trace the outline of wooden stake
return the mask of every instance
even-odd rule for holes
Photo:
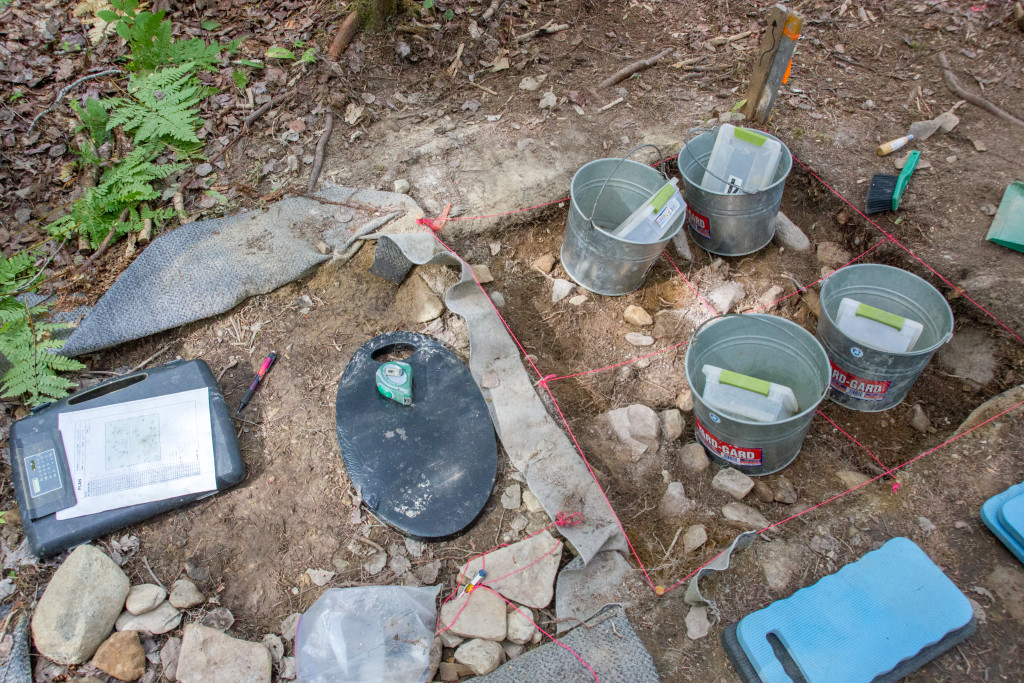
[[[790,62],[795,50],[796,42],[799,37],[803,19],[799,14],[781,5],[776,5],[773,9],[768,21],[768,26],[759,46],[753,71],[751,75],[745,104],[741,110],[748,120],[763,124],[769,117],[779,87],[788,74]]]

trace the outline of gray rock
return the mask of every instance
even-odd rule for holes
[[[898,170],[902,170],[909,158],[910,152],[908,151],[901,156],[895,157],[893,160],[894,167]],[[934,166],[924,157],[921,157],[916,167],[916,170],[925,170],[930,169]]]
[[[426,549],[426,543],[407,537],[406,536],[403,540],[406,549],[410,555],[416,558],[421,557]]]
[[[675,521],[678,520],[689,512],[695,507],[695,503],[686,497],[683,485],[679,482],[672,482],[668,486],[659,505],[659,513],[663,519]]]
[[[910,124],[908,132],[913,135],[918,143],[922,142],[927,139],[939,129],[940,124],[937,120],[933,119],[932,120],[916,121]]]
[[[199,177],[205,177],[209,175],[213,172],[213,166],[209,163],[201,163],[194,168],[194,173]]]
[[[938,362],[951,373],[979,387],[984,387],[994,380],[997,366],[995,342],[983,329],[969,328],[955,334],[952,340],[940,349],[937,355]]]
[[[539,102],[540,109],[549,109],[554,108],[557,104],[557,98],[553,92],[547,91],[541,98]]]
[[[425,585],[433,584],[436,580],[440,570],[441,564],[440,560],[435,560],[421,565],[414,570],[415,576]]]
[[[271,655],[272,661],[276,664],[280,663],[284,654],[284,644],[282,638],[276,634],[266,634],[263,638],[261,642]]]
[[[691,412],[693,409],[693,402],[692,391],[688,388],[679,393],[676,399],[676,406],[683,412]]]
[[[467,666],[477,675],[485,675],[495,670],[502,662],[504,655],[504,651],[500,643],[488,640],[475,639],[462,644],[455,652],[456,661]]]
[[[848,490],[862,485],[870,481],[872,478],[859,472],[845,470],[835,472],[835,475],[843,484]]]
[[[301,613],[292,613],[282,621],[281,628],[281,635],[285,642],[290,642],[294,641],[299,621],[302,615]]]
[[[936,526],[927,517],[919,516],[917,519],[920,529],[927,534],[936,531]]]
[[[296,658],[293,656],[282,657],[282,659],[279,670],[279,677],[283,680],[295,680],[297,677],[297,673]]]
[[[800,556],[802,550],[794,544],[777,541],[760,547],[757,552],[758,560],[769,588],[776,592],[784,590],[788,586],[796,571],[802,571],[803,567]]]
[[[630,305],[624,310],[623,319],[629,324],[640,327],[645,326],[649,326],[653,324],[653,319],[649,313],[640,306]]]
[[[506,300],[504,296],[501,292],[496,291],[490,294],[491,299],[495,306],[499,308],[503,308],[506,304]]]
[[[774,237],[775,242],[781,246],[794,251],[805,252],[810,250],[810,242],[806,235],[800,228],[781,212],[779,212],[776,217],[774,223],[775,232]]]
[[[507,613],[507,640],[515,644],[523,645],[531,640],[536,630],[534,623],[534,612],[528,608],[520,607],[518,611],[514,610]]]
[[[570,305],[574,306],[578,306],[586,303],[587,299],[586,295],[581,294],[570,297],[568,301]]]
[[[634,332],[630,332],[625,335],[625,339],[630,345],[641,347],[652,346],[654,343],[654,338],[650,336]]]
[[[200,623],[204,626],[221,631],[225,631],[231,627],[235,620],[230,610],[224,607],[217,607],[203,616]]]
[[[363,568],[369,575],[373,576],[381,572],[387,563],[387,554],[383,552],[377,552],[370,556],[363,564]]]
[[[558,278],[553,281],[552,300],[553,303],[557,303],[569,295],[575,287],[573,283],[564,279]]]
[[[518,510],[522,504],[522,487],[518,484],[512,484],[505,489],[501,497],[501,504],[504,509],[509,510]]]
[[[654,451],[658,448],[661,429],[661,420],[657,413],[647,406],[640,404],[635,404],[609,411],[599,418],[599,423],[606,428],[615,439],[629,447],[634,458],[649,450]]]
[[[328,584],[335,576],[337,572],[312,568],[308,568],[305,573],[313,584],[318,587],[322,587]]]
[[[793,504],[797,502],[797,493],[793,484],[785,476],[779,476],[776,482],[777,490],[775,493],[775,501],[787,504]]]
[[[464,642],[464,638],[455,634],[449,629],[441,632],[438,636],[444,647],[450,648],[454,648]]]
[[[409,194],[411,187],[409,181],[405,179],[399,179],[394,181],[393,188],[395,193],[402,194]]]
[[[32,217],[32,210],[26,207],[22,207],[15,211],[15,218],[17,222],[21,224],[25,224],[29,222]]]
[[[752,478],[733,468],[726,468],[719,471],[712,480],[712,488],[728,494],[737,500],[742,500],[753,489],[755,484]]]
[[[557,262],[555,257],[549,254],[544,254],[533,261],[532,267],[542,273],[547,274],[551,272]]]
[[[722,284],[711,291],[707,297],[708,301],[718,314],[724,314],[729,313],[734,307],[738,303],[742,300],[745,295],[745,287],[740,283],[731,281]]]
[[[684,550],[687,554],[701,547],[707,541],[708,537],[706,527],[700,523],[689,527],[684,533],[682,538]]]
[[[547,74],[542,74],[537,77],[528,76],[521,79],[519,86],[520,89],[531,92],[538,90],[543,83],[547,79]]]
[[[453,634],[467,638],[500,641],[506,638],[506,613],[504,600],[489,589],[479,589],[449,601],[442,606],[440,614],[441,629],[449,629]],[[475,576],[477,572],[465,572],[471,576]],[[487,567],[490,571],[490,561]]]
[[[270,682],[272,673],[272,660],[270,652],[261,644],[238,640],[216,630],[195,623],[185,626],[177,669],[177,679],[183,683],[233,683],[244,681],[253,683]]]
[[[181,622],[182,614],[169,603],[165,601],[156,608],[146,613],[139,615],[134,615],[125,610],[116,620],[115,627],[118,631],[130,630],[149,635],[159,635],[175,629]]]
[[[31,622],[31,629],[37,650],[46,657],[60,664],[78,664],[88,660],[111,632],[130,589],[130,582],[122,570],[95,546],[83,545],[73,551],[53,575],[37,606]]]
[[[444,311],[444,305],[418,273],[413,273],[400,287],[395,298],[395,304],[402,316],[412,323],[426,323],[439,317]]]
[[[685,429],[685,422],[680,410],[672,408],[664,410],[659,413],[661,424],[661,431],[663,442],[671,442],[677,440],[682,434]]]
[[[532,608],[543,609],[551,602],[555,577],[558,569],[563,546],[546,530],[534,536],[489,553],[486,557],[486,570],[489,576],[506,577],[499,580],[489,580],[488,586],[509,600]],[[464,576],[473,577],[483,566],[483,560],[478,558],[469,562]]]
[[[525,645],[517,644],[507,641],[503,641],[502,646],[505,653],[506,659],[513,659],[521,655],[525,650]]]
[[[738,502],[734,502],[726,505],[722,508],[723,515],[727,521],[740,528],[754,530],[760,530],[769,526],[770,522],[759,512],[753,508]]]
[[[687,237],[687,229],[684,227],[676,236],[672,238],[672,242],[680,259],[687,261],[692,261],[692,252]]]
[[[767,503],[772,503],[775,499],[775,493],[767,483],[763,479],[759,479],[754,482],[754,495],[761,501]]]
[[[392,557],[389,563],[390,568],[397,576],[401,576],[410,570],[411,566],[411,562],[406,555],[397,555]]]
[[[528,489],[523,489],[522,494],[522,500],[525,505],[528,512],[532,514],[544,512],[544,508],[539,500],[533,492]]]
[[[707,636],[711,626],[710,622],[708,619],[706,606],[697,606],[691,607],[685,618],[685,623],[687,631],[687,637],[694,640],[700,639]]]
[[[494,278],[488,266],[483,264],[478,264],[474,265],[471,265],[471,269],[478,282],[481,284],[487,284],[493,282]]]
[[[178,659],[180,654],[181,646],[181,640],[176,637],[170,637],[160,650],[160,661],[163,668],[163,674],[169,681],[177,681],[176,675]]]
[[[912,428],[920,433],[924,434],[928,433],[932,426],[923,408],[920,404],[916,404],[911,408],[910,424]]]
[[[130,612],[136,615],[140,615],[153,610],[163,602],[167,596],[167,592],[163,587],[153,584],[139,584],[141,585],[132,586],[127,597],[125,607]]]
[[[703,446],[698,443],[691,443],[684,447],[680,454],[680,461],[684,468],[692,472],[700,472],[705,470],[710,466],[710,461]]]
[[[760,308],[757,312],[764,313],[772,311],[778,305],[777,303],[784,295],[785,291],[782,286],[774,285],[758,298],[758,304]]]
[[[186,578],[176,580],[172,585],[170,594],[168,600],[173,607],[180,609],[188,609],[201,604],[206,600],[204,596],[192,581]]]

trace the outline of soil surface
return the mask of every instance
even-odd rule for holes
[[[724,626],[835,571],[896,535],[914,539],[975,604],[978,633],[911,676],[914,681],[1018,680],[1024,636],[1024,570],[977,516],[983,501],[1024,478],[1024,422],[1020,408],[945,446],[974,408],[1024,381],[1023,255],[985,241],[992,213],[1009,183],[1024,176],[1022,130],[954,97],[943,84],[937,56],[945,52],[962,86],[1019,115],[1024,114],[1024,38],[1006,3],[843,1],[793,3],[806,19],[791,76],[765,129],[784,141],[796,158],[781,208],[811,239],[809,253],[769,247],[748,257],[717,259],[691,244],[692,258],[659,259],[638,292],[615,298],[589,294],[580,305],[551,301],[551,277],[569,278],[560,262],[548,276],[530,267],[539,255],[558,256],[565,228],[569,179],[583,163],[655,143],[664,157],[676,154],[693,127],[705,125],[742,101],[768,7],[748,1],[596,3],[563,1],[506,3],[490,22],[456,2],[453,21],[396,19],[381,30],[363,30],[337,64],[274,65],[250,75],[254,101],[230,85],[231,67],[212,77],[227,94],[209,108],[206,137],[215,172],[187,183],[186,209],[196,219],[261,205],[305,187],[326,111],[336,116],[321,178],[352,186],[390,190],[401,179],[430,217],[450,203],[453,219],[441,235],[467,262],[488,264],[509,325],[545,375],[563,376],[616,366],[551,383],[552,391],[637,552],[623,600],[664,681],[736,681],[718,639]],[[134,582],[151,581],[146,563],[165,585],[186,571],[237,618],[234,633],[257,641],[332,586],[442,581],[448,589],[468,557],[546,526],[550,519],[502,509],[499,495],[519,476],[502,453],[493,497],[478,522],[457,540],[419,548],[362,510],[342,464],[335,429],[334,399],[341,373],[354,351],[371,336],[402,328],[436,335],[465,360],[469,351],[465,325],[449,312],[426,326],[404,319],[394,302],[399,287],[370,274],[370,247],[344,265],[327,264],[310,277],[249,301],[227,314],[86,358],[85,384],[135,366],[155,353],[207,361],[230,405],[238,402],[267,351],[281,358],[236,426],[248,476],[237,488],[97,541],[102,546],[134,534],[142,546],[124,565]],[[825,401],[796,460],[781,473],[760,478],[774,491],[783,475],[797,488],[797,503],[764,502],[751,493],[744,500],[774,524],[830,500],[764,534],[724,572],[701,582],[720,612],[706,638],[687,638],[681,587],[658,597],[649,584],[671,587],[719,552],[736,534],[719,512],[732,499],[709,486],[717,467],[693,474],[677,456],[695,438],[691,413],[683,435],[635,468],[593,430],[600,413],[635,403],[667,410],[686,387],[683,344],[704,314],[699,296],[730,280],[746,290],[735,310],[753,310],[774,285],[788,295],[840,266],[826,252],[864,253],[863,261],[898,266],[924,277],[947,297],[957,322],[953,344],[930,363],[902,405],[882,414],[855,413]],[[1,118],[4,254],[41,237],[36,221],[74,195],[74,182],[57,183],[74,125],[65,106],[57,106],[29,135],[28,124],[66,84],[86,73],[80,25],[59,6],[30,7],[18,0],[4,9],[6,73]],[[217,39],[243,37],[242,54],[261,58],[267,47],[305,41],[323,54],[346,7],[330,2],[253,4],[226,1],[172,12],[178,25],[198,36],[200,19],[218,20]],[[912,145],[932,167],[916,171],[899,211],[865,219],[857,213],[873,174],[895,173],[894,158],[875,156],[875,145],[905,134],[910,124],[953,109],[960,123]],[[679,526],[661,520],[656,509],[668,481],[680,481],[697,506],[683,524],[705,524],[710,540],[690,556],[671,544]],[[64,308],[95,301],[131,261],[116,244],[89,275],[59,290]],[[17,592],[6,600],[31,604],[57,560],[16,569]],[[771,310],[814,332],[817,312],[814,286]],[[612,88],[597,88],[608,74],[669,47],[676,55]],[[639,330],[622,321],[630,303],[650,312],[679,311],[678,324]],[[921,459],[848,495],[839,470],[875,477],[924,453]],[[418,269],[438,293],[456,280],[453,269]],[[246,132],[240,119],[276,95],[284,98]],[[552,21],[570,28],[518,43],[515,37]],[[44,39],[46,18],[57,20],[68,47]],[[654,346],[633,347],[624,334],[654,329]],[[922,408],[932,428],[922,433],[909,425],[915,405]],[[3,466],[2,507],[15,508],[7,464]],[[338,572],[326,586],[312,584],[307,568]],[[18,524],[1,529],[8,549],[21,541]],[[53,269],[73,262],[68,249],[56,251]],[[107,94],[114,88],[101,78],[88,86]],[[543,110],[538,102],[550,90],[557,104]],[[535,91],[522,88],[526,77],[543,81]],[[25,410],[8,403],[5,420]],[[117,50],[97,48],[99,63]],[[491,217],[551,202],[546,208]]]

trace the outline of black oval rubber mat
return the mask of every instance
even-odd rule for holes
[[[434,540],[455,535],[472,523],[482,510],[494,485],[497,465],[497,444],[493,426],[484,398],[467,367],[437,340],[411,332],[391,332],[371,339],[356,351],[342,375],[336,401],[338,441],[349,477],[372,514],[411,536]],[[378,393],[374,374],[392,353],[404,350],[413,352],[401,360],[412,367],[412,405],[404,406]]]

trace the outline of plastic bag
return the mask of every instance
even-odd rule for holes
[[[306,683],[422,683],[428,679],[431,647],[434,639],[437,616],[436,600],[440,585],[423,587],[377,586],[329,589],[304,613],[298,625],[295,646],[298,679]]]

